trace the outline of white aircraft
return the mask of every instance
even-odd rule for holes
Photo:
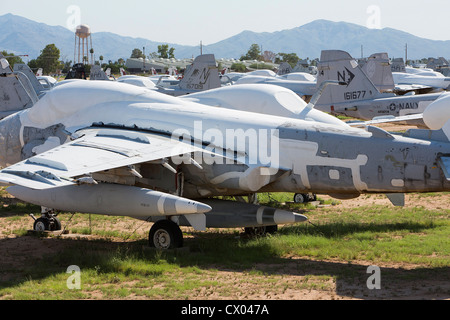
[[[391,67],[393,79],[396,85],[400,88],[405,87],[412,86],[418,90],[421,89],[422,91],[429,88],[428,92],[435,91],[444,90],[450,87],[450,78],[445,76],[441,73],[440,73],[428,68],[414,68],[409,66],[405,66],[403,59],[399,58],[394,60]]]
[[[435,130],[410,132],[408,136],[394,135],[370,126],[365,130],[350,127],[346,124],[303,103],[293,92],[279,87],[261,85],[268,93],[253,86],[246,93],[245,87],[226,87],[216,90],[216,101],[224,101],[219,108],[195,102],[188,97],[172,97],[159,92],[111,81],[74,81],[55,88],[49,92],[32,107],[0,120],[0,166],[5,167],[0,173],[0,181],[11,186],[6,190],[19,199],[47,208],[34,223],[35,230],[55,230],[60,225],[52,209],[73,212],[128,216],[155,223],[149,231],[149,243],[159,248],[180,247],[183,241],[179,225],[189,225],[200,231],[210,227],[228,228],[237,227],[275,229],[275,225],[305,221],[305,216],[287,211],[245,203],[216,200],[212,197],[228,195],[241,196],[262,192],[281,192],[329,194],[342,199],[357,197],[363,193],[385,193],[395,205],[404,203],[403,192],[450,192],[450,114],[438,114],[440,123],[434,123]],[[296,119],[239,110],[252,103],[252,96],[257,104],[274,103],[281,108],[295,109],[297,102],[299,115]],[[242,102],[234,96],[234,92],[246,100]],[[234,106],[232,113],[226,106]]]
[[[239,78],[233,82],[234,85],[251,84],[268,84],[275,85],[286,88],[291,90],[306,101],[309,101],[316,91],[316,82],[315,78],[313,79],[304,77],[302,78],[308,80],[297,80],[293,74],[290,78],[284,75],[282,76],[277,76],[274,72],[270,73],[264,72],[267,75],[260,75],[264,73],[255,73],[255,71]],[[296,80],[291,80],[294,78]]]

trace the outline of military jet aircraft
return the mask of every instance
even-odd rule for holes
[[[147,77],[131,75],[122,75],[117,81],[127,83],[134,85],[144,87],[150,90],[155,90],[173,96],[182,96],[202,91],[221,87],[221,83],[215,58],[213,54],[199,55],[188,68],[186,68],[183,79],[179,80],[170,75],[163,75]]]
[[[292,80],[292,78],[287,78],[286,74],[279,76],[272,72],[274,74],[270,76],[265,76],[261,75],[253,74],[246,75],[241,77],[232,83],[235,85],[250,84],[268,84],[275,85],[286,88],[291,90],[299,96],[306,101],[309,101],[316,91],[316,83],[315,79],[296,80]]]
[[[7,60],[0,54],[0,93],[1,91],[0,100],[0,119],[19,111],[30,107],[39,100],[39,98],[28,77],[23,72],[13,72]],[[36,83],[40,86],[39,82]]]
[[[156,82],[156,86],[160,92],[173,96],[180,96],[214,88],[219,88],[221,85],[218,68],[213,54],[205,54],[197,57],[191,65],[187,67],[184,73],[183,79],[181,79],[177,85],[167,87],[165,86],[161,86]]]
[[[227,195],[241,196],[261,192],[282,192],[327,194],[343,199],[356,197],[363,193],[386,193],[394,204],[401,205],[404,192],[437,192],[450,190],[450,159],[449,122],[444,122],[442,129],[409,132],[408,136],[394,135],[375,127],[369,127],[365,130],[351,127],[334,117],[305,106],[298,119],[214,107],[126,84],[103,81],[93,82],[77,81],[54,88],[32,107],[0,120],[0,165],[5,167],[0,173],[0,181],[11,186],[6,190],[19,199],[44,207],[62,211],[129,216],[155,223],[149,231],[149,244],[161,248],[180,247],[183,241],[179,225],[189,225],[200,231],[210,227],[266,227],[273,230],[275,225],[305,221],[305,216],[287,211],[245,203],[217,200],[212,197]],[[59,225],[53,211],[48,209],[35,221],[34,228],[38,230],[54,229]],[[278,101],[280,106],[292,106],[298,97],[290,90],[272,91],[272,101]]]
[[[425,94],[408,96],[398,96],[392,93],[382,92],[376,87],[359,65],[347,52],[336,50],[327,50],[322,52],[318,68],[319,71],[318,76],[317,85],[319,85],[324,81],[333,80],[346,83],[346,86],[331,86],[327,87],[315,107],[322,111],[353,117],[364,120],[371,120],[376,117],[385,116],[402,116],[422,113],[426,108],[432,102],[446,94],[444,93]]]
[[[398,86],[412,87],[412,88],[416,87],[422,90],[437,91],[441,90],[448,89],[450,85],[450,78],[445,76],[441,73],[433,70],[429,68],[415,68],[405,65],[403,58],[398,58],[393,61],[391,68],[394,81]]]

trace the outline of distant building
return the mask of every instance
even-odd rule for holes
[[[157,62],[153,60],[150,60],[146,59],[144,63],[143,58],[128,58],[125,65],[130,73],[138,73],[149,72],[153,68],[155,69],[157,73],[162,74],[166,73],[168,66],[162,63]]]

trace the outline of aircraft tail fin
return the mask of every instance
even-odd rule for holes
[[[104,80],[104,81],[108,80],[108,81],[110,80],[108,76],[104,70],[98,65],[93,65],[90,71],[90,80]]]
[[[373,83],[379,90],[380,92],[391,91],[395,88],[394,79],[393,79],[391,67],[389,58],[387,53],[375,53],[370,56],[367,61],[362,67],[362,69]]]
[[[212,89],[221,87],[221,83],[219,75],[218,66],[217,68],[215,57],[213,54],[205,54],[199,56],[194,60],[193,64],[186,69],[185,74],[183,78],[180,82],[180,88],[184,90],[195,90],[200,91]]]
[[[394,72],[399,72],[406,73],[406,67],[403,58],[396,58],[392,60],[391,65],[391,71]]]
[[[278,70],[277,75],[280,75],[279,76],[287,74],[292,73],[292,69],[293,70],[290,64],[286,62],[284,62],[279,66]]]
[[[356,60],[351,57],[347,52],[338,50],[326,50],[321,52],[321,58],[318,66],[317,87],[319,88],[322,82],[327,81],[336,81],[340,83],[344,83],[347,85],[333,86],[328,86],[325,90],[318,102],[318,105],[331,105],[339,103],[350,103],[353,101],[373,99],[379,96],[380,92],[360,67]]]
[[[120,72],[121,76],[127,75],[126,71],[122,68],[120,68]]]
[[[19,75],[20,73],[27,78],[32,87],[37,95],[39,96],[45,91],[46,91],[43,86],[39,81],[28,65],[24,64],[17,64],[17,62],[14,66],[14,73]]]
[[[14,74],[7,60],[0,53],[0,91],[5,98],[0,100],[0,119],[14,113],[30,107],[38,100],[37,96],[32,87],[27,77],[25,76],[20,80],[18,75]]]

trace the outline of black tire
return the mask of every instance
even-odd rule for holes
[[[181,230],[177,224],[169,220],[160,220],[153,225],[149,232],[149,246],[164,250],[178,248],[182,247],[183,243],[183,238]]]
[[[277,232],[278,230],[278,225],[274,225],[272,226],[266,226],[266,234],[273,234]]]
[[[264,236],[268,234],[272,234],[277,232],[278,228],[277,224],[272,226],[250,227],[243,228],[246,235],[251,236]]]
[[[298,193],[294,195],[294,199],[293,199],[295,203],[305,203],[307,202],[309,198],[308,195]]]
[[[50,229],[50,223],[49,219],[40,217],[42,218],[40,218],[36,219],[33,226],[33,230],[36,231],[40,232],[49,231]]]
[[[62,226],[60,221],[55,215],[51,220],[50,227],[51,231],[60,231],[62,228]]]

